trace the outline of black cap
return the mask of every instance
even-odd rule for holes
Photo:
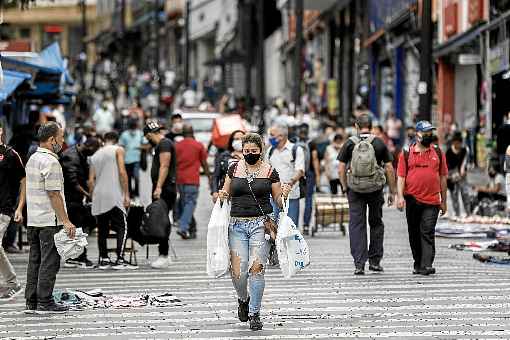
[[[144,135],[146,135],[149,133],[155,133],[159,131],[163,128],[159,123],[159,122],[154,120],[150,120],[149,122],[148,120],[143,130]]]

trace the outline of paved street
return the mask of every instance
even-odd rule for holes
[[[302,338],[348,338],[453,339],[510,338],[510,271],[506,268],[493,267],[476,263],[470,254],[447,249],[448,240],[439,240],[436,266],[439,274],[432,277],[419,277],[411,275],[410,253],[402,214],[393,210],[386,210],[385,274],[354,277],[347,238],[341,236],[339,232],[324,232],[309,241],[312,252],[312,266],[291,280],[284,280],[278,269],[268,269],[262,316],[265,326],[262,332],[252,332],[236,318],[237,306],[233,288],[228,278],[213,280],[205,276],[206,226],[211,207],[206,191],[202,190],[197,216],[199,223],[199,239],[192,241],[181,241],[172,234],[172,241],[178,254],[178,260],[167,270],[151,270],[145,259],[145,249],[138,254],[142,266],[137,270],[124,272],[62,269],[57,278],[57,288],[84,289],[101,288],[105,293],[114,294],[159,293],[170,292],[183,303],[167,308],[143,308],[116,310],[90,310],[46,317],[22,315],[24,301],[22,297],[0,305],[0,338],[33,339],[60,338],[114,339],[143,338],[151,339],[194,338],[252,339]],[[26,267],[26,255],[11,256],[19,276],[24,280]],[[156,247],[151,247],[151,259],[157,255]],[[97,256],[94,238],[91,256]]]

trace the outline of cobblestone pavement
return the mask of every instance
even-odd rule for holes
[[[117,310],[90,310],[52,316],[23,315],[24,300],[21,296],[9,302],[0,304],[0,338],[31,339],[59,338],[64,339],[138,339],[211,338],[234,339],[242,338],[263,339],[355,338],[368,339],[381,337],[404,339],[451,339],[510,338],[510,272],[508,268],[484,265],[474,261],[469,253],[447,249],[448,240],[438,239],[436,267],[439,274],[429,277],[418,277],[411,274],[411,257],[402,213],[392,209],[384,210],[386,223],[384,273],[354,277],[347,236],[343,237],[337,230],[320,232],[313,238],[308,238],[312,253],[312,266],[294,278],[285,281],[278,269],[268,269],[262,316],[265,325],[263,331],[253,332],[236,319],[236,298],[229,278],[211,280],[205,275],[206,227],[211,207],[207,193],[202,189],[197,215],[200,230],[198,240],[183,241],[172,235],[171,239],[179,258],[166,270],[151,270],[145,259],[145,248],[138,254],[140,265],[138,270],[121,272],[92,270],[61,269],[57,279],[57,288],[84,289],[102,288],[103,292],[113,294],[160,293],[169,292],[182,301],[180,305],[163,308],[148,307]],[[27,262],[26,255],[10,256],[21,279],[25,279]],[[91,238],[91,259],[97,256],[95,238]],[[157,248],[152,246],[150,256],[152,260],[157,254]]]

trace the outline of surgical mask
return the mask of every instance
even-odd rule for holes
[[[272,147],[277,147],[279,143],[278,139],[275,137],[270,137],[269,139],[269,143],[270,143]]]
[[[428,147],[432,144],[433,138],[433,136],[431,135],[425,135],[427,136],[423,136],[420,138],[420,142],[424,147]]]
[[[62,149],[62,145],[58,144],[59,143],[55,143],[53,144],[52,145],[52,149],[55,154],[61,153],[60,152]]]
[[[248,153],[250,154],[244,154],[244,158],[246,162],[250,165],[255,165],[260,159],[261,155],[260,153],[258,154]]]
[[[233,150],[238,152],[242,151],[243,145],[242,146],[242,141],[240,140],[235,140],[232,142],[232,146]]]

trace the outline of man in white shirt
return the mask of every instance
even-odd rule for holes
[[[296,146],[288,140],[288,127],[284,125],[275,125],[269,129],[269,140],[271,145],[267,153],[268,162],[279,172],[281,183],[288,184],[293,188],[289,195],[289,207],[288,216],[292,219],[296,226],[299,226],[299,201],[301,196],[299,185],[299,181],[305,174],[305,156],[302,148]],[[274,205],[275,213],[278,213],[278,208]]]
[[[108,108],[106,104],[107,103],[103,103],[95,112],[92,118],[95,125],[96,131],[98,134],[102,136],[108,132],[112,132],[115,121],[113,114]]]

